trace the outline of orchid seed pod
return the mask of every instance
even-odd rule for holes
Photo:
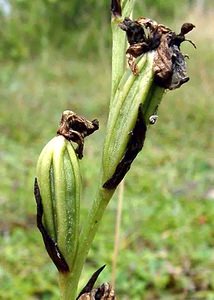
[[[133,20],[126,16],[118,25],[121,30],[126,32],[127,41],[129,45],[126,53],[127,61],[129,68],[125,68],[120,58],[112,67],[114,75],[116,79],[112,81],[113,83],[106,137],[103,154],[103,188],[111,190],[115,190],[130,168],[132,163],[143,147],[148,125],[154,124],[156,122],[150,117],[155,115],[157,121],[157,111],[164,93],[166,89],[172,90],[180,87],[190,79],[187,75],[185,56],[180,50],[180,46],[184,41],[188,41],[196,48],[195,44],[190,40],[187,40],[185,35],[191,31],[195,26],[190,23],[185,23],[181,26],[181,30],[178,35],[168,27],[148,18],[143,17]],[[120,1],[112,1],[113,16],[118,16]],[[118,33],[115,25],[113,31],[114,36],[117,45],[117,35],[121,37],[120,33]],[[123,71],[119,72],[118,63]],[[121,57],[125,57],[123,52]]]
[[[79,163],[74,149],[70,142],[66,140],[63,136],[60,135],[53,138],[43,149],[38,160],[37,167],[37,179],[35,183],[35,188],[41,200],[38,200],[38,195],[36,198],[37,202],[37,224],[43,236],[44,243],[49,254],[59,271],[64,272],[71,270],[77,249],[79,233],[79,212],[80,200],[81,180],[80,176]],[[42,210],[38,207],[38,202],[40,202]],[[39,215],[42,217],[39,219]]]

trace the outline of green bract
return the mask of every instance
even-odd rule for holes
[[[78,245],[79,225],[79,212],[80,200],[81,180],[78,160],[74,149],[70,142],[66,140],[63,136],[56,136],[43,149],[38,160],[37,167],[37,178],[42,200],[43,212],[43,224],[49,235],[57,245],[59,249],[66,261],[70,269],[72,269],[72,264],[74,260]]]

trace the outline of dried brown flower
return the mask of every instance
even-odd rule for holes
[[[167,27],[165,25],[159,24],[155,21],[147,18],[142,17],[134,21],[129,18],[125,18],[123,22],[119,24],[120,28],[126,32],[129,47],[126,52],[128,63],[134,75],[138,75],[138,71],[136,63],[136,58],[150,51],[155,50],[154,67],[155,80],[158,85],[164,88],[173,89],[180,87],[181,85],[189,80],[186,69],[185,55],[181,54],[180,47],[181,43],[188,40],[195,48],[195,44],[191,41],[186,39],[185,35],[195,27],[192,23],[184,23],[179,34],[177,34]]]
[[[65,110],[62,115],[59,129],[57,130],[57,134],[63,135],[67,140],[72,141],[78,144],[76,151],[77,154],[79,159],[83,157],[84,139],[87,136],[91,134],[95,131],[99,129],[99,121],[96,119],[89,121],[85,118],[81,116],[77,115],[77,114],[70,110]]]

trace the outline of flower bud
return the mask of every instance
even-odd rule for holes
[[[56,136],[43,149],[38,160],[37,167],[37,178],[39,193],[40,193],[42,212],[38,209],[38,195],[37,197],[37,224],[43,236],[46,248],[49,254],[59,270],[59,271],[64,271],[60,266],[60,262],[54,261],[53,256],[57,257],[61,254],[68,266],[68,270],[72,268],[72,264],[74,260],[78,244],[79,228],[79,212],[80,198],[81,180],[78,160],[74,149],[70,142],[66,140],[63,136]],[[39,213],[41,216],[41,220],[38,219]],[[52,246],[55,245],[56,249],[48,249],[54,247]],[[50,245],[49,240],[52,240],[52,245]],[[56,254],[52,254],[50,254],[56,250]]]

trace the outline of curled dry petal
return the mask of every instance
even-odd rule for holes
[[[77,114],[70,110],[65,110],[62,115],[59,130],[58,128],[57,134],[64,136],[67,140],[72,141],[78,144],[78,148],[77,146],[76,151],[79,159],[83,158],[84,138],[87,136],[91,134],[95,131],[99,129],[99,121],[96,119],[89,121],[85,118],[82,116],[77,115]]]

